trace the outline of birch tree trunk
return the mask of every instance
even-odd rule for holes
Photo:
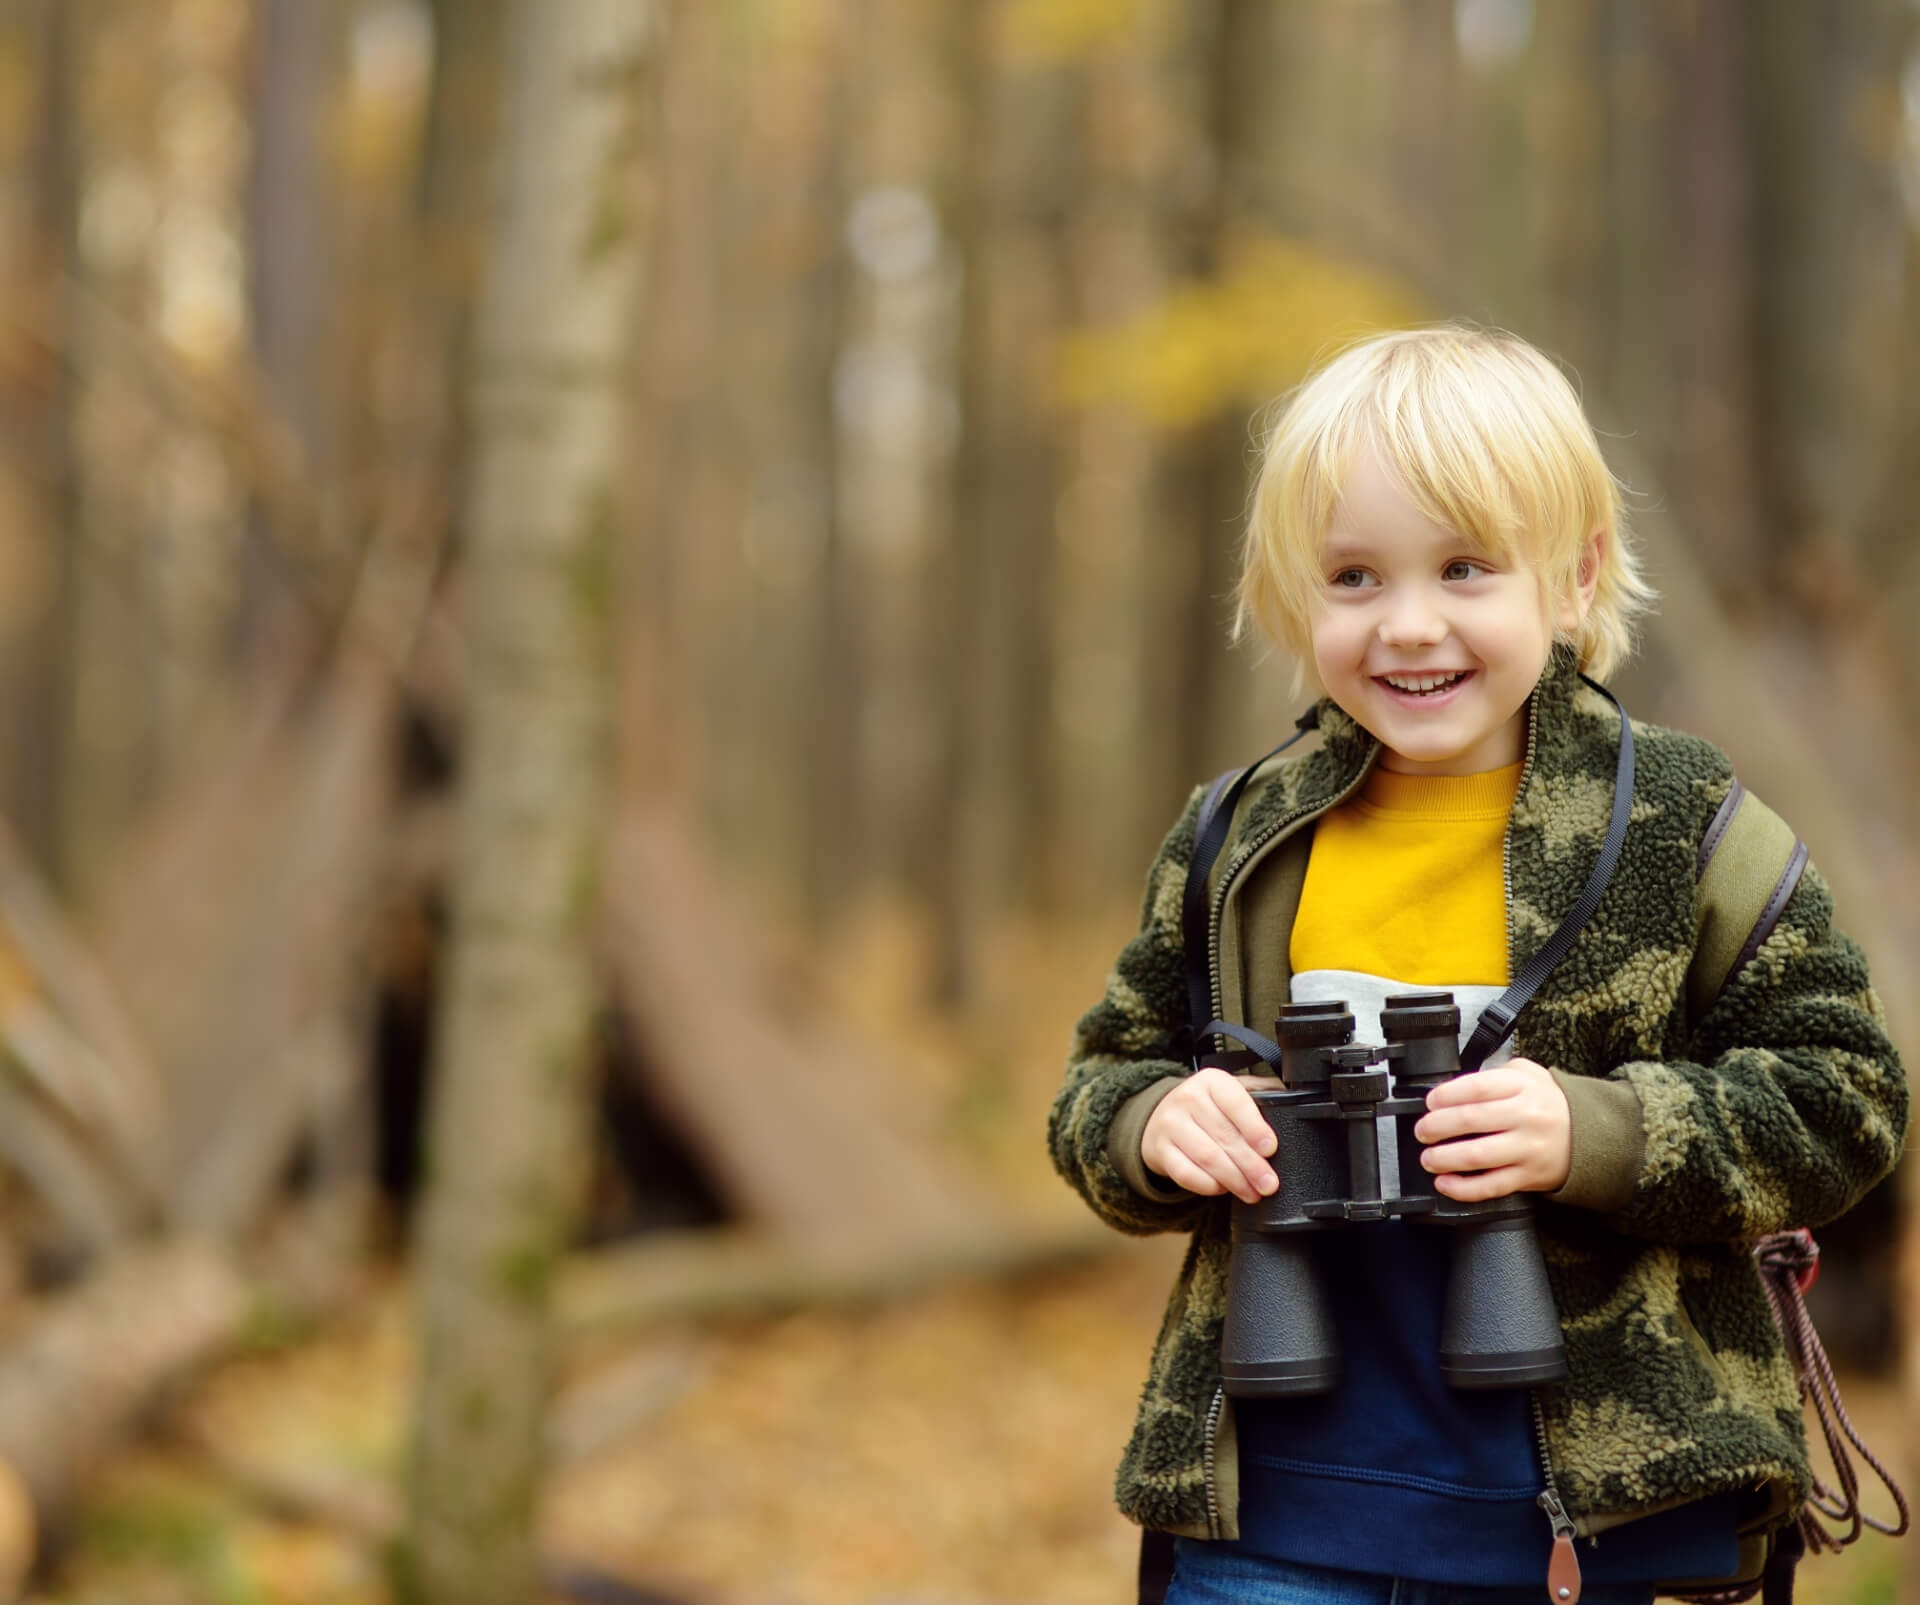
[[[502,165],[474,354],[473,460],[464,584],[469,659],[449,980],[440,1024],[421,1239],[418,1385],[406,1574],[416,1599],[465,1605],[521,1605],[537,1596],[531,1526],[538,1483],[541,1425],[551,1374],[549,1299],[552,1271],[574,1220],[587,1153],[585,1069],[597,988],[593,948],[604,830],[610,678],[605,584],[622,411],[622,358],[644,257],[635,178],[654,8],[627,0],[516,1],[508,16]]]

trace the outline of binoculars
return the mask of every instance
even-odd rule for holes
[[[1339,1358],[1332,1318],[1310,1256],[1307,1235],[1346,1225],[1394,1218],[1452,1229],[1452,1259],[1442,1317],[1439,1360],[1446,1381],[1464,1388],[1510,1387],[1560,1379],[1566,1371],[1562,1338],[1528,1199],[1518,1194],[1481,1202],[1459,1202],[1437,1193],[1412,1130],[1431,1088],[1459,1073],[1460,1013],[1450,992],[1391,995],[1380,1013],[1384,1047],[1353,1043],[1354,1019],[1345,1001],[1286,1005],[1276,1026],[1284,1088],[1250,1093],[1278,1139],[1275,1162],[1277,1192],[1251,1205],[1235,1199],[1222,1358],[1225,1392],[1239,1398],[1324,1393],[1338,1380]],[[1377,1122],[1403,1116],[1394,1129],[1401,1178],[1397,1196],[1383,1196]]]

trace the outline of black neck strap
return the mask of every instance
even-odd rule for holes
[[[1210,981],[1210,918],[1207,877],[1225,841],[1236,808],[1251,778],[1264,764],[1318,727],[1320,713],[1316,704],[1297,720],[1297,733],[1242,771],[1223,773],[1210,784],[1196,821],[1196,842],[1184,890],[1182,913],[1183,948],[1186,957],[1190,1019],[1196,1032],[1194,1047],[1197,1053],[1206,1034],[1238,1035],[1236,1030],[1218,1034],[1219,1021],[1212,1022],[1212,995]]]
[[[1235,809],[1255,772],[1271,758],[1295,743],[1318,724],[1317,707],[1300,718],[1298,733],[1246,769],[1218,777],[1206,793],[1196,825],[1196,843],[1185,886],[1182,925],[1196,1068],[1208,1038],[1225,1037],[1241,1043],[1257,1057],[1277,1069],[1280,1057],[1277,1044],[1249,1028],[1212,1018],[1211,961],[1211,922],[1207,878],[1225,842]],[[1622,852],[1632,800],[1635,769],[1633,734],[1625,709],[1605,687],[1583,674],[1579,678],[1613,704],[1619,715],[1620,737],[1611,813],[1601,853],[1578,901],[1544,945],[1532,957],[1502,995],[1485,1008],[1460,1056],[1462,1072],[1477,1070],[1511,1033],[1520,1012],[1572,947],[1604,896]]]

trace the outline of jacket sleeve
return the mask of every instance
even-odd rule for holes
[[[1140,1234],[1188,1228],[1212,1202],[1146,1172],[1139,1158],[1139,1141],[1148,1113],[1188,1069],[1174,1054],[1188,1012],[1180,912],[1202,790],[1197,789],[1162,845],[1149,873],[1139,932],[1119,955],[1102,998],[1078,1021],[1062,1087],[1052,1106],[1048,1136],[1053,1165],[1105,1222],[1123,1231]]]
[[[1908,1121],[1908,1088],[1860,948],[1831,925],[1832,895],[1810,863],[1768,937],[1700,1022],[1693,1043],[1698,1060],[1628,1061],[1597,1079],[1554,1073],[1568,1096],[1573,1122],[1573,1170],[1555,1200],[1606,1212],[1609,1227],[1637,1238],[1675,1243],[1748,1239],[1793,1226],[1819,1226],[1843,1214],[1891,1170],[1898,1156]]]

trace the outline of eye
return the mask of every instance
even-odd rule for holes
[[[1365,569],[1349,567],[1335,571],[1330,577],[1329,582],[1334,588],[1357,589],[1363,587],[1370,577]]]
[[[1449,562],[1444,568],[1442,578],[1448,580],[1469,580],[1480,574],[1490,572],[1486,566],[1476,560],[1457,558]]]

